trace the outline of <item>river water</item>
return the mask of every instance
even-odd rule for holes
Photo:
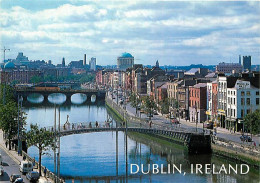
[[[230,164],[233,168],[236,164],[240,165],[240,162],[234,162],[212,155],[188,155],[186,150],[182,147],[143,135],[131,133],[126,136],[124,132],[98,132],[94,133],[90,133],[66,136],[61,138],[61,171],[61,176],[68,182],[193,182],[206,182],[249,182],[253,183],[259,181],[259,171],[251,167],[249,173],[242,175],[233,173],[229,174],[218,174],[212,173],[206,174],[203,168],[203,174],[191,174],[191,164],[201,164],[204,168],[207,163],[216,166],[217,172],[223,164],[226,168]],[[70,123],[92,122],[99,121],[101,126],[107,119],[112,117],[114,127],[117,121],[106,107],[104,101],[85,101],[86,97],[80,94],[72,95],[72,103],[65,103],[66,96],[60,94],[50,95],[48,101],[43,101],[43,96],[35,94],[28,97],[28,101],[23,103],[23,107],[27,115],[27,128],[31,123],[38,124],[42,127],[54,126],[54,104],[60,107],[60,117],[61,125],[65,123],[68,115],[68,119]],[[154,164],[163,165],[165,166],[175,164],[183,172],[179,173],[175,168],[175,173],[165,174],[153,174],[152,170],[147,174],[143,174],[148,172],[148,166]],[[44,155],[42,159],[43,165],[54,172],[54,163],[53,152],[49,151],[49,155]],[[30,147],[28,151],[29,155],[38,159],[38,150],[34,147]],[[134,174],[138,165],[140,171]],[[144,173],[141,173],[141,164],[144,168]],[[133,168],[131,174],[131,163]],[[126,149],[126,141],[127,143],[127,152]],[[163,171],[168,171],[164,168]]]

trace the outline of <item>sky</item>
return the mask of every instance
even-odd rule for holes
[[[96,56],[98,65],[116,65],[117,57],[124,52],[130,52],[135,58],[135,63],[140,63],[146,65],[154,65],[157,59],[163,65],[187,65],[194,64],[215,65],[221,62],[238,62],[239,55],[252,55],[252,64],[260,64],[260,1],[170,1],[126,0],[122,1],[116,0],[35,0],[0,0],[0,44],[1,48],[5,47],[11,50],[6,52],[6,58],[16,58],[18,52],[22,52],[31,60],[52,60],[53,64],[61,63],[64,56],[67,64],[72,60],[83,60],[83,55],[87,53],[87,60]],[[0,57],[3,61],[3,49],[1,50]]]

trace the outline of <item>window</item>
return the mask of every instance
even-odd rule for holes
[[[228,114],[230,117],[230,108],[228,108]]]
[[[236,95],[236,92],[234,90],[234,95]]]
[[[245,110],[241,109],[241,118],[245,117],[244,116],[244,111]]]
[[[232,96],[232,92],[231,90],[231,94]]]
[[[251,112],[250,109],[247,109],[247,114],[249,114]]]
[[[247,105],[250,105],[250,98],[247,98],[246,101]]]
[[[259,98],[256,98],[256,105],[259,105]]]
[[[244,105],[244,98],[241,98],[241,105]]]
[[[232,115],[233,110],[231,108],[231,115],[229,116],[233,116]]]
[[[230,94],[230,91],[228,91],[228,94]]]
[[[234,118],[236,116],[235,113],[235,108],[234,111]]]
[[[230,97],[228,97],[228,104],[230,104]]]
[[[233,98],[233,103],[235,106],[235,98]]]
[[[248,91],[246,92],[247,96],[250,96],[250,91]]]
[[[245,92],[243,91],[241,91],[241,96],[244,96],[245,94]]]
[[[259,95],[259,91],[256,91],[256,95],[258,96]]]

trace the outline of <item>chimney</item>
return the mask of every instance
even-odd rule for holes
[[[84,54],[83,64],[85,67],[86,63],[86,54]]]

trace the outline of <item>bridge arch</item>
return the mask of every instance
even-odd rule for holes
[[[90,100],[91,98],[91,102],[95,102],[97,100],[97,96],[94,94],[92,94]]]
[[[67,101],[69,96],[69,100],[70,100],[70,96],[65,95],[65,94],[57,92],[56,93],[46,94],[44,94],[44,99],[49,101],[51,103],[57,104],[61,104],[65,102],[66,102],[66,99]]]
[[[36,93],[31,93],[27,96],[24,96],[23,95],[23,100],[26,100],[30,102],[31,103],[42,103],[44,100],[44,95],[43,95],[40,93],[34,92]],[[26,99],[24,99],[24,97],[26,97]]]
[[[83,93],[75,93],[73,94],[72,94],[70,98],[71,102],[71,103],[76,104],[81,104],[87,101],[88,97],[87,94]]]

